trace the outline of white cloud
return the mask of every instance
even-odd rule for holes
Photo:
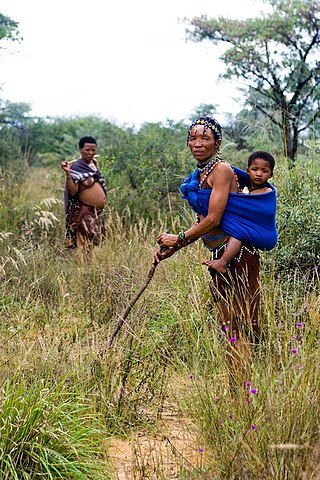
[[[212,0],[203,0],[197,4],[194,0],[164,0],[160,2],[123,0],[119,2],[107,0],[57,0],[53,1],[25,0],[0,0],[0,12],[19,22],[24,41],[19,45],[10,45],[10,52],[0,52],[2,96],[14,102],[26,102],[31,104],[35,115],[66,116],[96,114],[121,124],[133,124],[137,126],[143,122],[185,119],[200,103],[220,104],[220,112],[236,111],[241,107],[232,100],[237,94],[234,83],[216,81],[224,66],[218,59],[222,49],[207,43],[190,43],[185,41],[185,26],[179,19],[198,15],[243,17],[257,15],[262,8],[260,2],[247,0],[216,2]]]

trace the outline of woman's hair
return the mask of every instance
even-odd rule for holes
[[[200,117],[192,122],[188,129],[187,140],[187,145],[189,144],[189,140],[191,132],[191,131],[195,126],[199,125],[203,125],[204,127],[204,133],[207,128],[213,132],[215,141],[219,139],[223,140],[222,139],[222,132],[220,124],[213,118],[209,117],[205,116],[207,117]]]
[[[85,143],[88,143],[97,145],[96,139],[94,137],[90,136],[83,136],[79,141],[79,147],[80,149],[83,148]]]

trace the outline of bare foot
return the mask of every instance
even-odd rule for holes
[[[225,273],[227,270],[227,264],[222,259],[219,259],[215,260],[206,260],[202,261],[202,264],[207,266],[212,269],[216,270],[222,273]]]

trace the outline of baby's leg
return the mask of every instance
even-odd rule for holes
[[[241,241],[233,237],[230,237],[227,246],[222,255],[219,259],[202,261],[202,265],[203,264],[222,273],[226,272],[229,263],[235,256],[239,251],[241,247],[242,243]]]

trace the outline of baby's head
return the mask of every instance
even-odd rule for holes
[[[275,160],[273,156],[269,153],[264,151],[257,151],[255,152],[254,152],[249,156],[248,161],[247,168],[251,168],[250,167],[254,161],[255,160],[260,159],[264,160],[269,163],[269,165],[272,175],[273,173],[273,172],[275,164]]]

